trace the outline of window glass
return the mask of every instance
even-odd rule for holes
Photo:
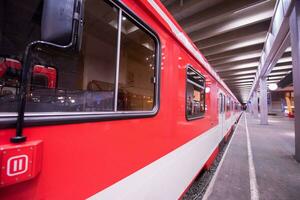
[[[5,112],[16,111],[16,94],[18,91],[19,82],[19,78],[21,73],[21,63],[17,60],[4,57],[0,57],[0,111]]]
[[[220,92],[218,99],[218,109],[219,113],[223,113],[223,108],[222,104],[223,100],[222,101],[223,97],[223,96]]]
[[[226,99],[226,111],[229,112],[230,110],[230,98],[228,96]]]
[[[103,1],[91,0],[85,1],[85,18],[82,47],[80,53],[70,53],[63,51],[54,51],[50,49],[43,49],[43,52],[37,50],[35,53],[36,57],[43,63],[53,63],[53,67],[58,70],[57,82],[57,86],[55,89],[47,87],[32,87],[31,95],[28,98],[26,109],[29,112],[84,112],[107,111],[113,111],[114,97],[115,73],[118,30],[117,32],[118,14],[118,10],[109,5]],[[35,75],[33,70],[33,77]]]
[[[85,4],[82,46],[79,52],[55,49],[44,46],[39,46],[32,50],[30,57],[31,67],[31,83],[28,87],[26,107],[26,112],[114,112],[114,106],[120,111],[148,111],[153,109],[155,96],[156,42],[153,37],[128,16],[122,14],[122,26],[118,23],[120,10],[108,1],[86,0]],[[26,47],[32,41],[40,40],[42,8],[43,8],[43,0],[37,1],[29,6],[25,1],[17,0],[15,1],[8,1],[4,4],[0,3],[0,7],[4,6],[0,15],[0,113],[9,112],[16,112],[17,103],[16,99],[19,89],[19,81],[22,68],[22,57]],[[121,40],[120,49],[118,49],[118,30],[121,26]],[[118,86],[118,95],[117,105],[115,105],[116,85]],[[116,80],[117,70],[119,66],[118,80]],[[120,54],[120,58],[116,55]]]
[[[30,91],[28,92],[26,108],[26,112],[66,112],[73,111],[77,112],[88,111],[112,111],[113,107],[114,88],[117,45],[117,32],[118,10],[103,1],[93,0],[89,0],[85,2],[85,20],[83,36],[83,44],[80,52],[75,54],[64,51],[55,51],[52,49],[41,47],[34,49],[31,56],[32,70]],[[8,57],[21,57],[25,47],[30,41],[39,39],[39,34],[33,34],[40,31],[40,20],[41,16],[42,8],[39,4],[31,7],[24,1],[16,1],[19,3],[9,3],[15,1],[9,1],[5,10],[6,23],[2,27],[4,34],[1,41],[1,47],[7,46],[1,49],[1,55],[9,55]],[[18,90],[18,76],[22,67],[18,63],[20,59],[15,61],[11,61],[6,57],[2,56],[4,63],[6,72],[1,77],[1,81],[9,84],[10,87],[14,87],[15,91],[6,92],[2,92],[0,111],[15,111],[15,108],[5,107],[9,102],[7,98],[15,100],[15,96]],[[23,10],[18,15],[14,14],[14,8],[11,4],[17,4],[17,9]],[[31,28],[35,31],[26,39],[25,33],[30,33]],[[31,23],[29,25],[23,24],[26,20]],[[17,28],[13,30],[12,26]]]
[[[201,116],[204,114],[205,110],[205,79],[199,72],[189,67],[187,69],[187,78],[186,99],[186,114],[188,119],[196,118]]]
[[[226,97],[223,93],[222,107],[222,110],[224,114],[226,111],[226,105],[225,107],[226,103],[225,105]]]
[[[133,110],[152,110],[154,103],[155,70],[155,43],[153,38],[136,25],[133,22],[127,15],[123,15],[122,20],[122,30],[120,60],[120,67],[118,98],[118,110],[124,111]]]
[[[28,1],[16,0],[12,1],[0,1],[0,112],[16,112],[17,105],[16,102],[16,95],[19,90],[19,80],[21,73],[21,66],[22,55],[27,44],[40,38],[40,13],[42,2],[41,0],[34,1],[30,1],[31,5],[28,5]]]

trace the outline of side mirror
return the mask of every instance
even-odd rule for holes
[[[71,44],[73,46],[80,46],[81,40],[81,34],[83,26],[83,5],[82,0],[44,0],[42,19],[41,28],[41,39],[44,41],[53,43],[59,45],[66,46]]]

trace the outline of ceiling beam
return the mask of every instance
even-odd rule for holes
[[[276,66],[272,69],[272,73],[273,71],[286,70],[292,70],[293,67],[292,64],[288,64],[290,65]]]
[[[214,64],[213,65],[215,69],[229,68],[232,67],[246,64],[251,63],[258,63],[259,59],[260,58],[251,58],[249,59],[241,60],[227,63],[221,64],[218,65]]]
[[[197,41],[195,44],[198,48],[203,49],[214,46],[234,41],[239,41],[255,36],[262,34],[266,35],[270,23],[270,19],[265,21],[253,24],[249,26],[243,27],[239,29],[231,31],[228,32],[221,35],[214,36],[203,40]]]
[[[231,71],[243,69],[257,69],[259,62],[250,62],[243,64],[239,64],[228,66],[215,68],[216,72],[220,72]]]
[[[235,76],[246,75],[255,75],[257,70],[246,70],[244,71],[240,70],[236,70],[238,71],[231,72],[227,73],[229,72],[222,73],[218,73],[221,77],[222,78],[226,78]]]
[[[161,1],[165,6],[166,7],[170,8],[169,7],[169,6],[177,1],[178,0],[161,0]]]
[[[243,62],[247,63],[248,61],[250,62],[259,61],[261,54],[261,50],[255,50],[257,51],[245,52],[246,53],[233,54],[232,57],[226,58],[212,58],[208,59],[211,65],[215,67],[221,67],[221,66],[234,64],[240,62],[242,63]],[[291,51],[288,51],[283,54],[282,58],[285,58],[290,57],[291,59]]]
[[[252,79],[248,79],[236,80],[228,80],[225,82],[230,84],[231,83],[235,83],[248,82],[253,82],[254,78],[250,78]]]
[[[241,10],[242,10],[249,6],[262,1],[254,0],[238,0],[240,1],[232,0],[224,0],[223,2],[203,11],[204,12],[199,12],[180,21],[180,25],[181,24],[185,30],[185,31],[189,33],[207,26],[218,23],[221,21],[227,20],[231,18],[233,14],[238,14],[238,12],[242,13]]]
[[[255,77],[254,73],[253,75],[246,75],[234,77],[227,77],[221,78],[225,81],[230,80],[239,80],[251,78],[255,78]]]
[[[185,18],[189,18],[193,15],[197,15],[197,14],[201,13],[211,7],[225,0],[214,0],[204,1],[194,0],[182,1],[178,0],[172,4],[169,7],[168,5],[168,10],[172,13],[173,17],[178,21],[182,20]]]
[[[260,56],[261,54],[261,50],[256,50],[254,51],[246,52],[232,55],[231,57],[219,58],[211,58],[209,59],[209,63],[213,66],[221,66],[232,63],[243,62],[245,61],[245,64],[247,60],[252,60],[249,62],[259,61]]]
[[[221,72],[237,70],[242,69],[257,69],[259,62],[257,61],[255,62],[240,62],[236,64],[229,64],[217,67],[215,67],[215,71],[217,72]],[[292,63],[290,62],[286,62],[282,63],[278,63],[273,69],[273,71],[288,71],[292,69]]]
[[[227,85],[232,87],[233,86],[246,86],[244,85],[252,86],[252,82],[245,82],[243,83],[228,83]]]
[[[274,76],[282,75],[286,75],[290,73],[291,71],[290,69],[289,71],[275,72],[271,72],[269,75],[269,77]]]
[[[250,56],[251,54],[251,52],[256,51],[256,53],[259,52],[261,52],[262,47],[263,49],[263,44],[256,44],[251,46],[245,47],[238,49],[228,51],[216,54],[215,55],[205,56],[208,61],[213,60],[225,58],[231,57],[238,56],[242,54],[248,56],[246,55]],[[256,54],[255,56],[257,56]]]
[[[227,51],[234,50],[242,48],[264,43],[266,36],[265,34],[258,34],[247,38],[243,38],[243,40],[239,41],[234,41],[215,46],[201,50],[202,53],[207,56],[216,54]]]
[[[212,37],[213,36],[219,35],[242,27],[248,26],[253,24],[271,19],[271,18],[273,14],[274,1],[267,1],[263,3],[245,10],[244,12],[238,12],[234,13],[226,20],[219,23],[203,27],[198,25],[194,26],[189,26],[189,29],[185,28],[185,29],[189,34],[191,38],[194,42],[197,41]]]

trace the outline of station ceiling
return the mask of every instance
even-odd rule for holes
[[[276,0],[160,0],[180,24],[212,66],[236,96],[242,102],[246,102],[255,77],[261,55],[274,11]],[[292,67],[291,48],[287,48],[282,57],[269,75],[268,83],[277,83],[291,71]]]

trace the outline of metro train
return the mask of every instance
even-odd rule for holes
[[[218,153],[220,144],[225,140],[241,114],[241,104],[234,95],[211,67],[208,62],[166,9],[158,0],[33,0],[13,0],[0,3],[0,144],[0,199],[166,199],[177,199],[181,197],[201,170],[209,168]]]

